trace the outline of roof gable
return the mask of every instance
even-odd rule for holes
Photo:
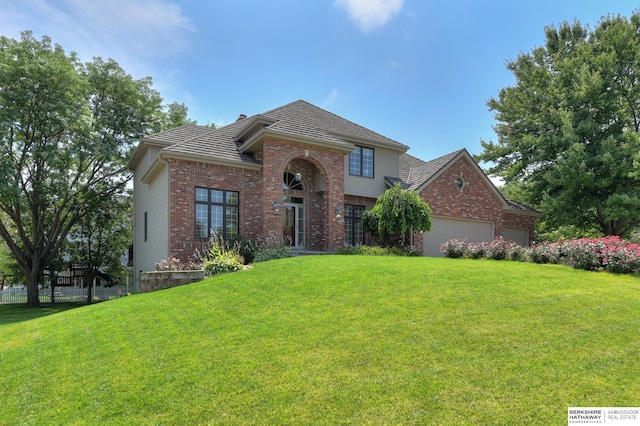
[[[462,149],[429,161],[424,161],[408,154],[404,154],[400,155],[400,178],[407,184],[407,188],[419,193],[431,183],[447,169],[461,158],[465,158],[473,167],[482,179],[485,185],[490,188],[502,205],[505,210],[539,216],[541,213],[530,207],[516,202],[506,198],[502,194],[491,181],[466,149]]]
[[[238,140],[241,144],[240,151],[250,151],[262,135],[248,130],[255,127],[256,117],[260,117],[265,124],[263,128],[264,133],[270,133],[274,135],[313,144],[327,145],[350,152],[354,149],[353,145],[360,143],[388,148],[404,153],[409,147],[307,102],[299,100],[241,121],[248,120],[247,128],[240,131]],[[246,134],[252,135],[252,137],[244,138]],[[271,120],[270,124],[265,120]]]
[[[192,158],[199,161],[229,164],[244,167],[258,167],[259,163],[252,154],[261,148],[261,143],[265,136],[271,136],[313,145],[323,146],[349,153],[354,149],[354,145],[359,144],[376,147],[383,147],[403,154],[409,147],[302,100],[298,100],[263,113],[240,119],[233,123],[217,128],[189,124],[148,136],[140,141],[133,159],[130,163],[130,168],[134,169],[137,163],[136,157],[146,144],[162,147],[161,156]]]

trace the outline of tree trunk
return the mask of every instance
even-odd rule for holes
[[[40,275],[38,272],[32,271],[27,277],[27,305],[31,307],[40,307],[41,305],[39,299],[39,291],[38,287]]]

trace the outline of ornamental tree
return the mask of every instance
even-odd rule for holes
[[[99,200],[109,200],[121,193],[130,177],[126,167],[126,162],[135,140],[159,128],[158,120],[163,120],[161,98],[151,87],[151,78],[133,79],[114,61],[97,58],[86,64],[81,63],[74,53],[67,55],[59,45],[52,46],[48,36],[36,41],[31,32],[23,32],[20,41],[0,36],[0,211],[0,235],[27,278],[28,306],[39,306],[38,285],[47,267],[58,255],[72,227],[95,213],[94,208]]]
[[[640,15],[633,15],[630,19],[620,16],[604,18],[593,31],[577,22],[560,24],[559,28],[546,27],[546,44],[522,55],[506,65],[515,77],[515,84],[500,91],[499,96],[488,101],[489,108],[495,112],[497,141],[482,141],[483,152],[475,159],[491,163],[489,173],[503,177],[508,184],[521,181],[526,203],[532,204],[544,213],[546,225],[555,227],[572,226],[586,232],[597,230],[605,235],[624,235],[640,223],[640,65]]]
[[[364,211],[361,219],[364,232],[370,232],[379,236],[383,245],[396,245],[400,247],[404,246],[408,230],[419,231],[429,231],[431,227],[431,208],[414,192],[403,189],[397,182],[393,187],[388,189],[378,197],[374,207]]]

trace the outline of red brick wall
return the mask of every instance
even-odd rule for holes
[[[433,215],[463,218],[496,222],[496,228],[502,228],[502,203],[484,181],[484,179],[469,162],[464,156],[448,168],[420,193],[421,198],[427,202],[432,209]],[[455,181],[462,175],[467,182],[465,189],[461,192]]]
[[[212,188],[225,190],[238,191],[240,200],[239,213],[239,231],[242,238],[254,240],[258,238],[262,229],[263,208],[261,171],[256,171],[173,159],[169,161],[170,185],[170,226],[169,235],[170,253],[183,261],[188,261],[196,249],[200,250],[206,246],[207,240],[195,239],[195,187]]]
[[[503,211],[503,204],[486,182],[484,176],[480,174],[467,158],[462,157],[448,168],[420,193],[420,197],[430,205],[433,216],[441,216],[486,221],[490,221],[495,224],[494,229],[495,237],[500,237],[503,233],[504,226],[523,227],[529,229],[529,235],[533,235],[534,217],[515,213],[510,213]],[[455,181],[462,176],[467,183],[467,185],[462,192]],[[422,234],[416,233],[414,237],[414,245],[422,248]]]
[[[284,192],[282,185],[283,175],[286,169],[295,174],[298,170],[304,176],[302,181],[306,199],[306,249],[320,251],[335,250],[343,245],[344,233],[342,222],[335,221],[335,208],[343,209],[344,199],[344,153],[326,148],[316,147],[273,138],[265,138],[263,146],[262,156],[263,162],[263,209],[265,216],[263,223],[263,234],[265,238],[279,241],[282,237],[283,226],[281,216],[275,213],[273,205],[275,200],[282,200]],[[320,172],[324,185],[316,188],[316,179],[310,178]]]

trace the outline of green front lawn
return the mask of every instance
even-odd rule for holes
[[[0,326],[0,424],[182,425],[187,424],[452,424],[566,424],[568,406],[637,406],[640,393],[640,278],[575,270],[560,266],[477,260],[343,256],[307,256],[255,264],[252,270],[218,276],[204,282],[74,309],[41,318]]]

